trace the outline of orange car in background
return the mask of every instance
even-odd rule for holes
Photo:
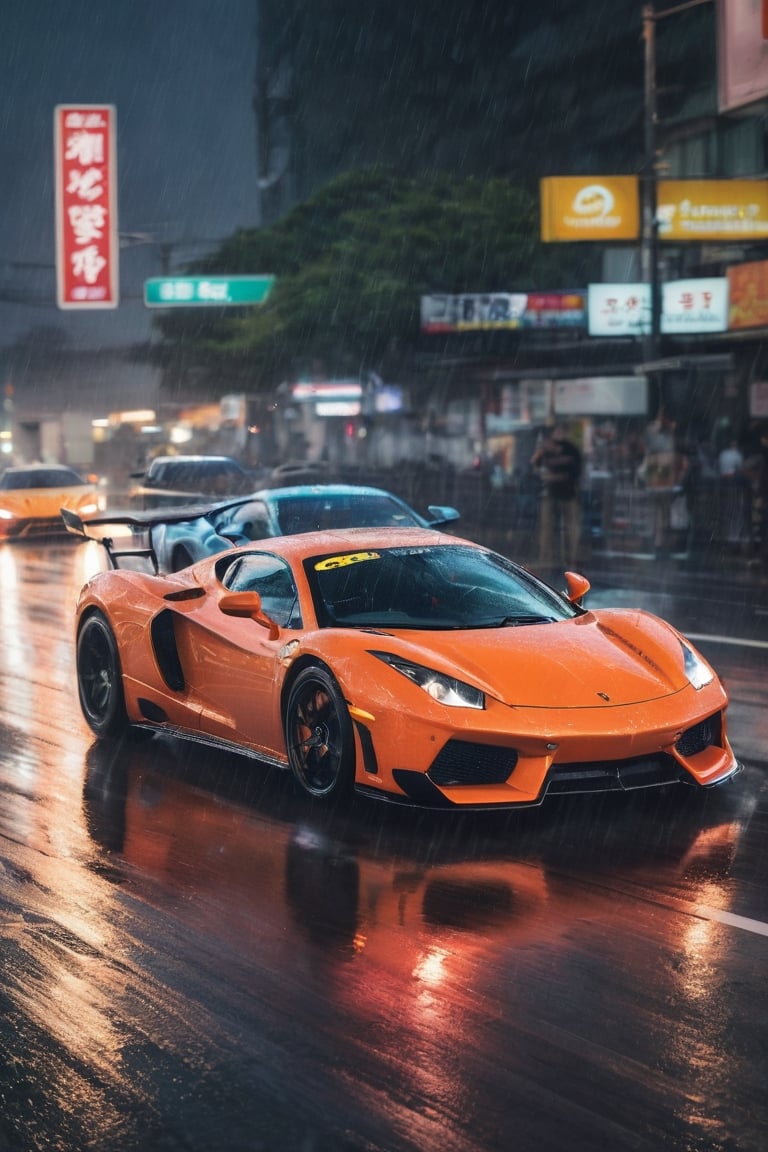
[[[93,515],[103,507],[103,501],[93,480],[85,479],[72,469],[63,465],[34,464],[7,467],[0,476],[0,540],[21,539],[62,534],[66,531],[60,509],[65,508],[83,516]]]
[[[434,808],[531,806],[556,793],[623,790],[683,783],[703,788],[725,781],[740,770],[726,733],[727,694],[710,665],[673,626],[642,610],[586,610],[580,603],[590,586],[583,577],[566,573],[567,593],[560,593],[511,561],[475,543],[427,529],[364,528],[299,534],[251,543],[207,558],[174,575],[158,575],[114,566],[90,579],[79,596],[76,613],[76,657],[80,704],[87,723],[100,738],[120,737],[130,725],[165,732],[246,753],[293,774],[301,789],[319,801],[343,797],[356,789],[375,797]],[[69,529],[87,535],[89,526],[66,514]]]

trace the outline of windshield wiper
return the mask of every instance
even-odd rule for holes
[[[552,616],[533,614],[520,614],[494,618],[490,620],[475,623],[470,627],[483,628],[515,627],[522,625],[536,625],[556,622],[556,618]]]

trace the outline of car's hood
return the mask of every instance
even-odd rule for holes
[[[467,631],[398,633],[397,652],[419,663],[444,671],[481,688],[488,694],[510,705],[549,708],[584,708],[602,704],[625,705],[655,699],[685,688],[689,683],[684,671],[680,639],[669,625],[648,613],[604,610],[557,623]],[[369,646],[394,650],[384,643]]]
[[[42,488],[36,489],[22,489],[0,492],[0,507],[19,516],[56,517],[59,513],[62,506],[74,510],[87,503],[92,503],[95,510],[97,506],[96,494],[80,486],[61,489]]]

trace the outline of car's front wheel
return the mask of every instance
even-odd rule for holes
[[[122,681],[122,674],[116,640],[108,622],[101,612],[95,612],[85,619],[78,636],[76,660],[79,698],[84,717],[94,733],[101,737],[113,737],[124,733],[129,726]]]
[[[315,798],[324,800],[348,798],[354,788],[354,739],[350,715],[337,682],[327,670],[320,666],[312,666],[300,671],[290,690],[285,713],[285,740],[291,769],[301,788]]]

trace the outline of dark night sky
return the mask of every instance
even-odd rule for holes
[[[121,305],[116,311],[61,312],[55,306],[53,155],[53,111],[59,103],[110,103],[117,109],[119,231],[143,233],[174,243],[172,267],[202,253],[194,242],[219,238],[259,223],[254,116],[251,106],[256,54],[256,0],[19,0],[0,4],[0,345],[9,343],[35,325],[59,324],[73,345],[96,346],[140,339],[148,335],[150,315],[141,299],[144,278],[160,273],[158,249],[137,246],[121,250]],[[13,304],[4,299],[11,291],[52,302],[50,308],[37,303]]]

